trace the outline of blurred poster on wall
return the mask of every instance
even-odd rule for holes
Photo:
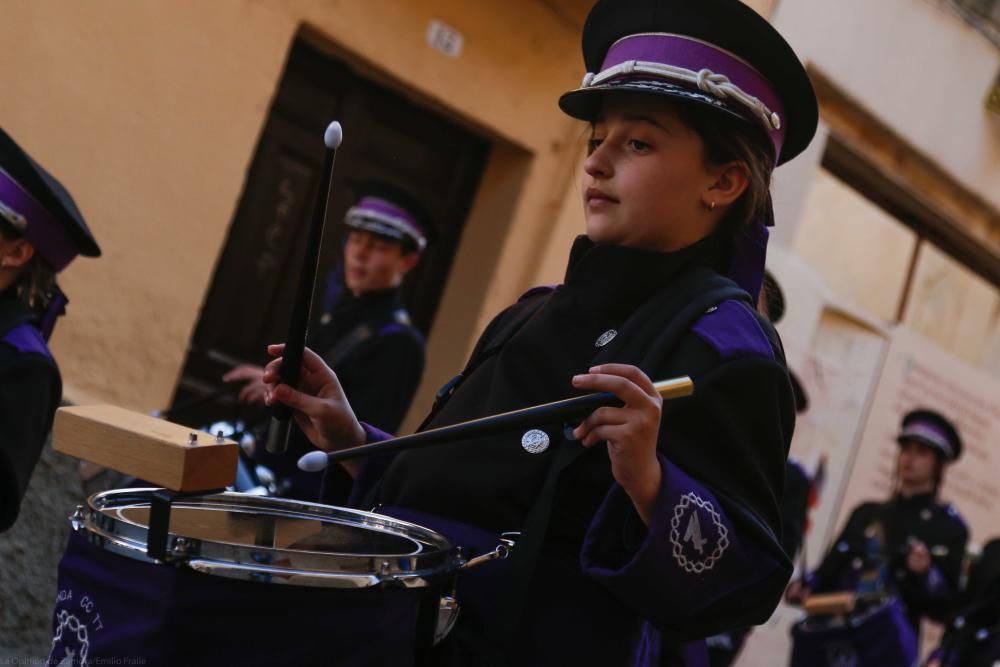
[[[805,551],[810,569],[817,566],[836,528],[841,496],[845,488],[871,400],[878,382],[882,361],[888,347],[887,332],[862,320],[839,308],[829,306],[822,311],[809,352],[800,368],[795,369],[809,397],[809,408],[798,417],[790,455],[799,462],[810,476],[815,476],[822,460],[822,478],[819,482],[817,504],[811,508],[805,546]]]
[[[941,494],[942,500],[954,504],[970,526],[972,542],[979,544],[1000,534],[1000,525],[996,520],[996,512],[1000,505],[1000,382],[966,363],[904,327],[894,330],[887,356],[839,513],[838,524],[842,525],[851,509],[864,500],[887,498],[891,491],[897,447],[895,440],[903,414],[915,408],[926,407],[939,411],[956,424],[964,443],[963,457],[947,470]]]

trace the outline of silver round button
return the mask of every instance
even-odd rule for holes
[[[595,342],[595,347],[601,348],[605,346],[609,343],[616,337],[618,332],[614,329],[610,329],[603,333]]]
[[[529,453],[534,454],[541,453],[548,449],[550,442],[549,436],[544,431],[537,429],[531,429],[522,435],[521,444],[522,448]]]

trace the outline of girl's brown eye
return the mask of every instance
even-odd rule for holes
[[[597,138],[591,138],[587,143],[587,154],[589,155],[593,153],[601,144],[602,140]]]

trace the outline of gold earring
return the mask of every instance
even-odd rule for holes
[[[708,207],[710,211],[714,211],[716,206],[716,202],[715,201],[711,201]]]

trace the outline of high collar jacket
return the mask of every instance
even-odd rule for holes
[[[779,342],[771,326],[743,301],[726,301],[706,310],[669,349],[658,349],[656,336],[686,304],[678,290],[691,277],[725,265],[724,244],[711,237],[682,251],[667,254],[614,246],[595,246],[583,237],[574,244],[564,285],[534,291],[500,314],[486,329],[458,386],[425,426],[440,426],[571,396],[571,376],[587,370],[595,359],[638,364],[654,381],[688,374],[695,380],[695,395],[663,404],[658,456],[663,478],[652,521],[647,530],[623,489],[614,482],[605,448],[594,447],[562,474],[550,525],[517,634],[524,653],[518,664],[679,664],[678,643],[768,619],[792,569],[780,546],[780,510],[784,464],[794,422],[791,391]],[[469,524],[488,533],[519,529],[533,505],[558,447],[580,447],[565,437],[565,423],[535,424],[549,441],[549,448],[534,454],[522,446],[525,433],[503,433],[457,443],[401,453],[390,461],[369,460],[354,483],[363,508],[379,505],[414,509],[434,528],[432,516]],[[502,567],[495,577],[460,575],[458,592],[466,595],[456,643],[491,625],[491,595],[503,587]],[[662,637],[673,646],[670,658],[663,654]],[[526,319],[510,336],[509,323]],[[369,441],[386,437],[369,428]]]

